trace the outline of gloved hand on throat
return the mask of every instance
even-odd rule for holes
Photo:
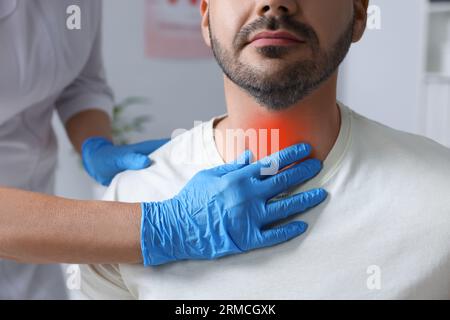
[[[168,139],[152,140],[136,144],[120,146],[116,146],[110,141],[102,137],[93,137],[86,140],[82,146],[82,158],[84,167],[88,174],[99,183],[105,186],[109,185],[114,177],[119,173],[126,170],[139,170],[144,169],[150,166],[151,160],[147,156],[169,141]]]
[[[179,194],[172,199],[157,203],[142,203],[141,245],[145,266],[155,266],[181,260],[207,260],[280,244],[304,233],[307,228],[307,223],[296,221],[280,227],[265,230],[264,227],[318,205],[328,196],[324,189],[317,189],[295,195],[286,199],[269,201],[281,193],[314,177],[322,168],[321,162],[313,158],[295,165],[272,176],[264,176],[260,174],[268,165],[278,161],[280,170],[309,156],[312,148],[308,145],[303,144],[290,147],[260,161],[249,164],[251,155],[248,151],[239,161],[197,173]]]

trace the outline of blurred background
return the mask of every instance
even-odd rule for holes
[[[114,91],[118,106],[115,113],[116,137],[118,141],[134,142],[150,138],[169,137],[176,128],[191,129],[196,121],[206,120],[225,112],[221,72],[207,50],[198,45],[199,35],[196,25],[199,21],[198,6],[195,0],[108,0],[104,2],[103,39],[103,54],[108,80]],[[369,27],[363,40],[354,46],[341,69],[340,78],[339,99],[359,113],[392,127],[406,131],[427,136],[450,148],[450,1],[412,0],[370,0]],[[73,150],[59,122],[53,119],[60,145],[55,194],[71,198],[88,199],[101,197],[103,190],[92,182],[83,171],[79,159]],[[180,35],[175,28],[181,28],[186,33]],[[178,48],[174,43],[182,44]]]

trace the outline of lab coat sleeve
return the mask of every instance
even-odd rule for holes
[[[111,89],[107,84],[102,57],[102,42],[101,19],[99,21],[94,43],[92,47],[89,59],[79,75],[69,86],[65,88],[56,102],[56,108],[63,123],[65,123],[73,116],[85,110],[92,109],[101,110],[105,112],[111,117],[112,113],[114,97]]]

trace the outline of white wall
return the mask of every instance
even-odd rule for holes
[[[345,64],[342,66],[340,98],[354,110],[364,115],[398,129],[418,133],[422,86],[421,81],[425,67],[425,50],[426,0],[371,0],[369,4],[381,7],[382,30],[368,30],[361,42],[353,46]]]

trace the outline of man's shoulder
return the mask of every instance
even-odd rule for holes
[[[425,166],[431,170],[445,171],[450,174],[450,148],[424,136],[395,129],[388,126],[367,118],[357,113],[353,112],[354,133],[352,138],[356,141],[356,147],[365,148],[368,153],[376,157],[380,160],[385,160],[389,161],[393,164],[399,164],[414,163],[417,167]]]
[[[353,122],[354,126],[352,137],[352,149],[349,168],[348,172],[354,175],[358,186],[365,185],[369,187],[365,191],[377,197],[383,196],[389,202],[385,212],[391,212],[389,208],[401,208],[394,212],[397,217],[404,215],[408,221],[404,220],[405,225],[419,221],[423,224],[423,228],[431,228],[433,220],[438,222],[439,226],[434,226],[436,232],[446,231],[450,225],[449,215],[450,211],[450,149],[428,138],[398,130],[366,118],[355,113]]]
[[[177,136],[149,156],[151,160],[151,165],[146,169],[134,171],[129,170],[121,173],[116,176],[108,190],[105,196],[105,200],[115,200],[129,202],[154,201],[160,201],[171,197],[178,192],[193,175],[206,166],[205,161],[203,141],[203,132],[208,123],[203,123]]]
[[[366,181],[370,181],[379,187],[379,192],[386,191],[398,198],[407,198],[411,205],[419,210],[424,210],[440,221],[447,219],[450,208],[450,158],[450,149],[426,137],[397,130],[361,116],[355,114],[354,119],[355,129],[352,135],[352,162],[353,168],[361,168],[360,172],[364,175],[362,179]]]

